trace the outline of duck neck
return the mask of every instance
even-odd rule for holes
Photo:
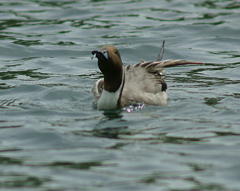
[[[112,71],[104,75],[104,89],[109,92],[116,92],[120,87],[122,83],[124,75],[123,68],[121,68],[121,70],[116,71]]]
[[[122,91],[124,86],[125,80],[125,76],[124,72],[122,72],[121,81],[120,85],[118,85],[118,89],[114,91],[109,91],[105,86],[105,77],[104,80],[104,89],[98,101],[97,105],[98,109],[108,110],[111,109],[116,109],[120,107],[121,105],[121,99]]]

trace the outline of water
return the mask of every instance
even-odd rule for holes
[[[183,191],[226,191],[240,191],[240,128],[240,101],[239,73],[240,69],[240,35],[240,2],[236,0],[211,0],[187,1],[167,0],[163,1],[121,0],[117,1],[105,0],[83,0],[79,1],[63,0],[0,0],[0,7],[0,189],[5,191],[38,190],[44,191],[107,190],[116,191],[120,190]],[[95,61],[90,60],[92,50],[105,44],[113,44],[119,47],[124,63],[133,64],[141,60],[153,60],[159,52],[162,40],[166,40],[165,59],[183,59],[206,62],[205,66],[184,66],[167,69],[168,92],[170,99],[167,107],[146,106],[141,110],[128,113],[119,111],[106,113],[94,109],[91,88],[96,79],[101,77]]]

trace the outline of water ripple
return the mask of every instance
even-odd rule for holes
[[[201,190],[230,190],[235,191],[239,190],[239,143],[239,112],[240,84],[239,75],[239,7],[239,2],[235,0],[213,0],[187,1],[167,0],[163,1],[123,0],[116,1],[104,0],[43,0],[10,0],[1,0],[0,5],[0,165],[0,188],[11,191],[22,189],[47,190],[144,190],[182,190],[186,191]],[[139,104],[115,111],[99,111],[94,107],[91,89],[95,81],[102,77],[95,61],[91,60],[91,51],[105,44],[114,44],[119,48],[124,64],[135,64],[142,60],[154,60],[160,49],[162,40],[166,40],[164,59],[182,59],[205,62],[205,65],[183,66],[166,69],[166,81],[168,85],[169,104],[165,107],[153,106]]]

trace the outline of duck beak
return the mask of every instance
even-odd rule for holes
[[[96,57],[98,56],[96,55],[100,53],[98,52],[100,51],[94,50],[91,52],[92,54],[91,60],[92,59]]]
[[[92,59],[96,57],[97,58],[100,60],[106,60],[104,61],[108,60],[108,55],[107,51],[103,50],[103,51],[94,50],[91,52],[93,56],[91,57]]]

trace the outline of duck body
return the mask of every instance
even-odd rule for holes
[[[92,51],[92,54],[98,58],[98,66],[104,76],[104,78],[97,80],[92,89],[92,91],[96,99],[97,108],[101,110],[109,110],[116,109],[127,106],[132,104],[141,103],[151,105],[166,105],[168,99],[167,92],[167,85],[164,79],[164,68],[174,66],[188,64],[200,64],[195,62],[190,62],[182,60],[169,60],[163,61],[143,62],[133,65],[123,65],[119,52],[116,47],[112,46],[105,46],[99,51]]]

